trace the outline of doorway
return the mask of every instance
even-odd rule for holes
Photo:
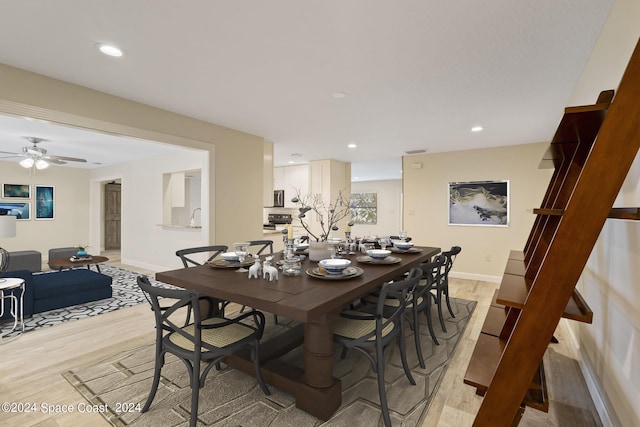
[[[105,184],[104,189],[104,246],[105,250],[121,250],[121,183],[113,181]]]

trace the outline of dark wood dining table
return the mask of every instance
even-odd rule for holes
[[[390,254],[401,261],[393,264],[377,264],[361,263],[355,259],[363,254],[346,256],[356,266],[363,270],[362,275],[344,280],[328,280],[309,276],[305,271],[317,265],[306,258],[302,263],[302,274],[297,276],[286,276],[279,272],[279,280],[270,282],[263,279],[248,279],[248,273],[240,273],[230,268],[217,268],[205,265],[156,273],[156,280],[183,288],[196,290],[202,295],[233,302],[301,322],[299,326],[262,343],[259,351],[263,376],[266,382],[294,396],[297,407],[323,420],[328,420],[342,403],[341,381],[333,376],[335,354],[331,325],[343,308],[387,282],[431,259],[442,250],[436,247],[415,247],[416,251]],[[229,366],[253,375],[253,366],[248,352],[242,352],[226,359]],[[303,344],[304,369],[285,362],[277,358]],[[282,255],[276,254],[274,262]]]

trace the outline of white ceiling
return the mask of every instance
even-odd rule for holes
[[[262,0],[134,0],[122,1],[88,0],[24,1],[0,0],[0,62],[13,66],[264,137],[275,144],[275,165],[286,165],[295,152],[297,162],[329,158],[352,162],[353,175],[363,180],[400,178],[401,156],[408,150],[447,151],[549,141],[611,8],[614,0],[487,0],[483,1],[383,0],[266,1]],[[77,144],[61,133],[45,146],[52,154],[82,157],[102,163],[95,144],[85,140]],[[0,151],[15,151],[24,144],[20,136],[41,136],[14,128],[9,135],[0,121]],[[127,51],[125,56],[113,59],[97,52],[96,43],[112,43]],[[331,97],[334,91],[348,94],[343,100]],[[477,124],[486,130],[476,134],[469,131]],[[61,148],[63,144],[75,145],[69,154]],[[355,149],[346,148],[351,141],[359,146]]]

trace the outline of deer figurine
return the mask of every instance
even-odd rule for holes
[[[263,278],[267,278],[268,275],[268,281],[271,281],[278,280],[278,272],[277,268],[271,265],[270,263],[273,258],[273,257],[269,256],[271,257],[266,257],[263,268]]]
[[[248,277],[249,279],[254,278],[259,278],[262,274],[262,267],[260,259],[258,256],[256,256],[254,265],[249,268],[249,272]]]

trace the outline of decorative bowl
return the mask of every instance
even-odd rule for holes
[[[322,268],[330,274],[342,274],[347,267],[351,264],[351,261],[346,259],[324,259],[319,262],[319,264]]]
[[[369,249],[371,250],[367,250],[367,255],[373,259],[376,260],[383,260],[391,254],[391,250],[373,249]]]
[[[220,255],[223,260],[230,262],[239,262],[239,258],[236,252],[225,252]]]
[[[413,247],[413,243],[412,242],[398,241],[394,241],[393,243],[396,248],[400,250],[407,250]]]

